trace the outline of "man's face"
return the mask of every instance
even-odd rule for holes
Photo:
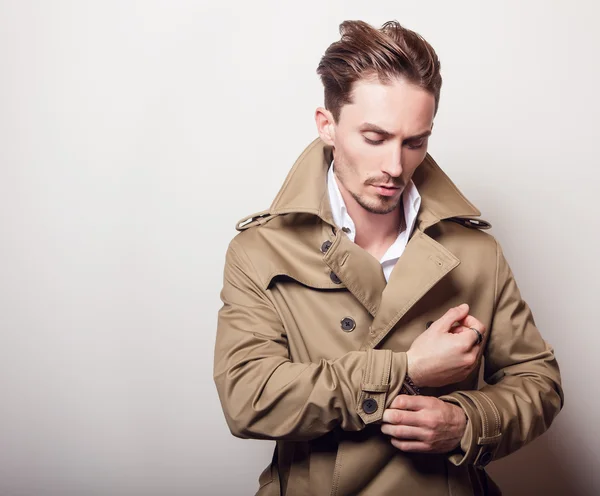
[[[400,79],[394,79],[385,85],[376,80],[361,80],[355,83],[352,95],[353,103],[342,106],[338,124],[333,124],[332,140],[334,148],[334,170],[342,191],[346,191],[363,208],[372,213],[385,214],[394,210],[400,202],[402,192],[418,166],[427,154],[428,136],[431,132],[435,110],[435,100],[432,94],[412,84]]]

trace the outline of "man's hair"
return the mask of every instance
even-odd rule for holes
[[[362,79],[377,79],[384,84],[389,84],[393,78],[401,78],[431,93],[435,99],[435,111],[437,112],[442,82],[439,59],[430,44],[418,34],[401,26],[397,21],[387,21],[379,30],[363,21],[345,21],[338,27],[342,38],[329,46],[318,65],[317,72],[324,86],[325,106],[332,114],[337,124],[343,104],[352,103],[351,94],[355,82]]]

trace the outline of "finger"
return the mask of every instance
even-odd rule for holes
[[[424,441],[427,437],[427,431],[423,428],[411,426],[387,424],[382,424],[381,429],[382,433],[390,436],[396,439],[401,440],[411,440]]]
[[[487,329],[486,328],[483,323],[482,323],[472,315],[467,315],[460,323],[463,327],[472,328],[470,327],[477,329],[482,335],[485,335]]]
[[[474,316],[468,315],[461,323],[461,333],[466,331],[468,338],[469,342],[471,346],[476,346],[481,345],[485,337],[486,327],[478,320]]]
[[[450,329],[449,332],[455,334],[459,334],[465,331],[466,330],[469,328],[462,325],[459,323],[458,323]]]
[[[452,333],[461,336],[458,338],[463,345],[463,351],[468,352],[474,347],[479,344],[479,334],[474,330],[475,328],[468,327],[462,326],[458,326]],[[483,334],[481,338],[483,340]]]
[[[465,303],[456,307],[450,308],[437,322],[440,329],[444,332],[449,331],[454,323],[462,320],[468,315],[469,309],[469,305]]]
[[[430,452],[431,448],[428,444],[421,441],[400,441],[392,437],[391,440],[391,444],[398,449],[402,451],[409,452]]]
[[[382,421],[385,423],[396,425],[419,426],[425,425],[421,416],[423,415],[418,412],[409,411],[405,410],[393,409],[386,409],[383,414]]]
[[[394,408],[404,410],[417,411],[430,406],[432,402],[432,398],[427,396],[411,395],[401,394],[396,396],[388,408]]]

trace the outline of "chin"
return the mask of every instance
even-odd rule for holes
[[[371,213],[383,215],[387,214],[393,211],[398,207],[400,202],[400,198],[396,198],[392,199],[388,197],[377,197],[366,200],[362,197],[358,202],[363,208]]]

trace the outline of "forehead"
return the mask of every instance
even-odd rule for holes
[[[433,95],[427,91],[402,79],[393,78],[389,83],[384,84],[376,79],[363,79],[356,82],[353,87],[351,94],[351,103],[343,106],[340,113],[339,126],[343,128],[355,129],[365,122],[373,123],[392,133],[401,135],[421,132],[431,128],[435,111],[435,100]]]

